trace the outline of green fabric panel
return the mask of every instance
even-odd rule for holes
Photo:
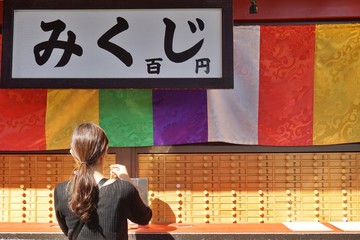
[[[100,126],[104,129],[108,136],[110,141],[110,147],[120,147],[143,146],[149,146],[153,145],[153,124],[152,101],[152,90],[100,90],[99,96],[100,100],[100,117]]]

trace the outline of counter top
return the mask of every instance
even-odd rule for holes
[[[343,231],[335,227],[329,223],[322,223],[329,230],[293,231],[281,223],[248,223],[226,224],[173,224],[150,224],[147,226],[140,226],[136,227],[136,225],[130,226],[129,233],[129,240],[136,240],[190,240],[194,239],[209,240],[214,239],[231,240],[239,239],[240,234],[242,240],[255,239],[254,236],[259,240],[265,239],[280,240],[295,240],[311,239],[334,240],[360,240],[360,231]],[[66,239],[62,233],[58,225],[53,223],[0,223],[0,239],[60,239],[58,240]]]

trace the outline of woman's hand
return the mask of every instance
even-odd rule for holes
[[[110,179],[120,179],[128,181],[130,181],[130,177],[129,176],[125,165],[117,164],[112,164],[114,165],[110,165]]]

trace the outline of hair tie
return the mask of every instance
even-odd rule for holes
[[[86,165],[88,164],[84,161],[80,161],[80,165],[84,164]]]

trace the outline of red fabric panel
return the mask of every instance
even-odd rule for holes
[[[47,90],[13,90],[5,89],[0,91],[0,150],[45,150],[46,146],[45,131],[46,101],[47,103]]]
[[[260,71],[259,94],[258,145],[294,146],[301,145],[312,145],[313,113],[313,89],[314,67],[315,27],[312,25],[300,26],[262,26],[260,30]]]
[[[2,66],[2,34],[0,34],[0,74],[1,72],[2,67],[1,69]]]

